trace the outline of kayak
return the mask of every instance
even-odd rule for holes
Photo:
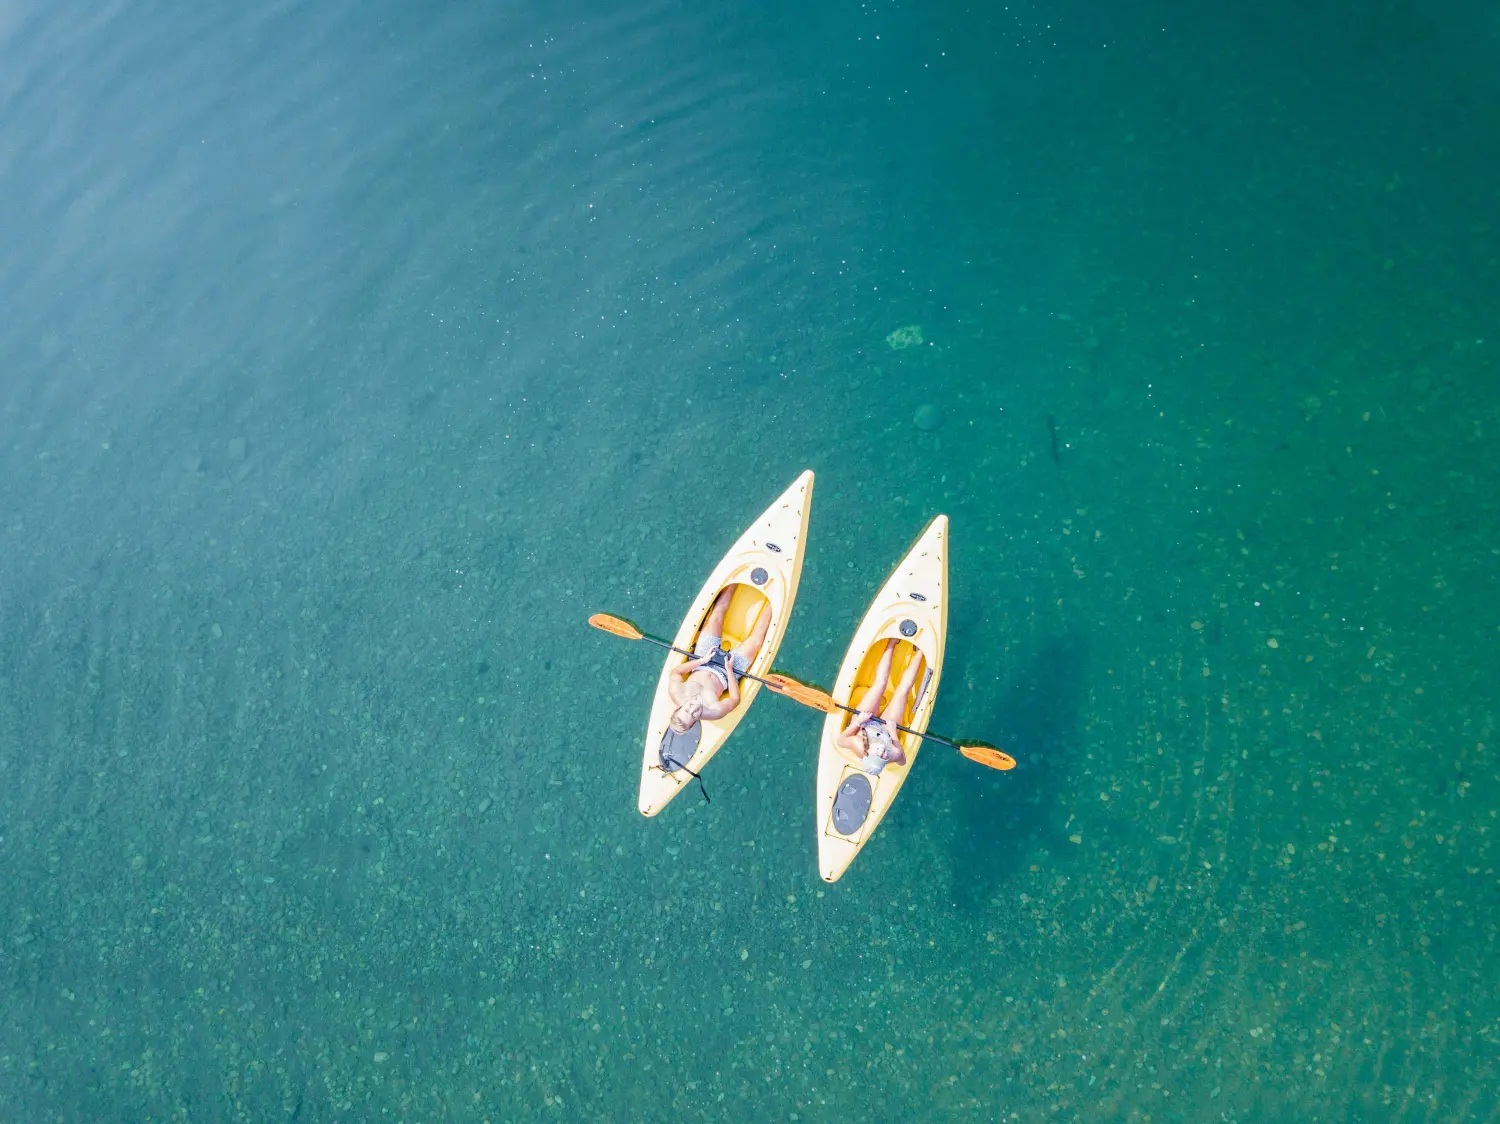
[[[721,590],[733,585],[733,593],[723,628],[723,644],[734,649],[751,633],[761,613],[770,612],[770,627],[748,672],[763,677],[771,668],[796,597],[803,562],[814,476],[808,469],[740,536],[709,576],[685,616],[672,646],[691,652]],[[667,723],[676,707],[668,691],[673,671],[688,658],[675,652],[668,655],[657,684],[647,728],[639,794],[639,811],[648,817],[658,814],[703,768],[725,742],[749,709],[761,684],[745,678],[740,684],[741,703],[723,718],[699,721],[686,736],[674,734]]]
[[[925,733],[931,716],[942,672],[947,618],[947,517],[941,514],[932,521],[880,589],[858,627],[839,670],[831,697],[845,706],[857,707],[871,685],[888,639],[897,640],[882,708],[887,705],[906,668],[919,654],[926,664],[915,683],[901,724]],[[918,755],[923,739],[907,732],[899,735],[907,760],[904,764],[887,763],[879,774],[869,774],[858,765],[858,755],[839,747],[834,740],[854,716],[837,708],[826,716],[820,745],[816,813],[820,876],[829,883],[837,881],[867,843],[896,798]]]

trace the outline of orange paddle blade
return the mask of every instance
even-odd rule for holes
[[[767,673],[763,681],[772,690],[802,704],[827,713],[835,709],[835,704],[829,695],[815,688],[805,685],[790,677],[779,673]]]
[[[620,637],[632,640],[638,640],[643,638],[643,633],[635,626],[622,618],[603,613],[597,613],[589,616],[588,623],[592,626]]]
[[[971,760],[994,769],[1004,771],[1012,769],[1016,766],[1016,761],[1006,753],[993,747],[976,745],[961,745],[959,748],[962,755]]]

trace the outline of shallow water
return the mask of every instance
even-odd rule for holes
[[[780,1119],[1487,1121],[1500,1120],[1495,667],[1497,160],[1500,24],[1477,3],[1252,7],[1211,16],[1148,6],[1022,3],[985,16],[959,6],[300,5],[63,7],[9,0],[0,17],[0,1116],[7,1120]],[[741,528],[805,466],[819,473],[802,592],[778,665],[827,683],[868,597],[931,514],[952,517],[951,634],[935,729],[1004,745],[1021,765],[1003,776],[930,746],[878,834],[836,886],[818,880],[811,810],[817,716],[766,696],[694,789],[652,821],[634,811],[641,741],[658,654],[584,627],[602,609],[666,633]]]

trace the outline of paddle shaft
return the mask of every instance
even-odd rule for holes
[[[694,659],[699,658],[696,654],[677,647],[664,639],[641,632],[641,638],[678,653]],[[749,673],[733,672],[739,679],[750,679],[761,684],[769,686],[764,679]]]
[[[934,741],[952,748],[961,750],[963,748],[959,744],[941,736],[926,732],[916,730],[900,724],[896,724],[896,728],[902,732],[909,733],[924,739]],[[858,710],[836,702],[830,698],[830,702],[838,708],[851,714],[859,714]]]
[[[909,733],[924,739],[933,741],[961,751],[963,747],[955,742],[936,734],[919,731],[903,725],[897,724],[896,728],[902,732]],[[667,640],[647,633],[637,628],[640,638],[690,658],[700,658],[694,653],[677,647]],[[771,686],[766,679],[748,673],[736,673],[740,679],[749,679],[767,686]],[[836,702],[829,696],[829,703],[850,714],[859,713],[856,709]],[[773,693],[781,694],[772,686]]]

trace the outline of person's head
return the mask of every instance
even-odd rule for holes
[[[680,705],[672,714],[669,720],[669,725],[673,731],[679,734],[684,734],[694,726],[700,719],[704,708],[701,700],[694,698]]]

